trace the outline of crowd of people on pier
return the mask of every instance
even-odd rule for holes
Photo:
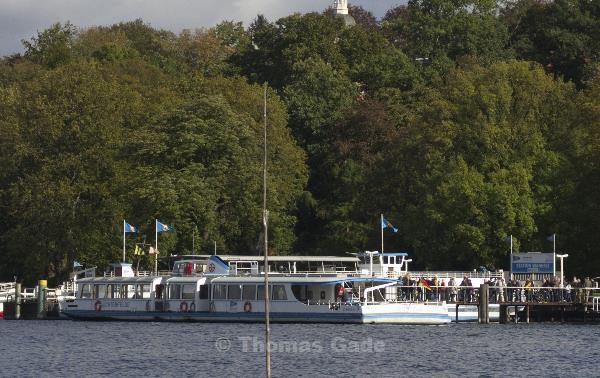
[[[565,302],[588,303],[594,291],[594,282],[588,277],[581,279],[574,277],[570,280],[566,280],[561,288],[560,277],[552,276],[547,278],[542,282],[534,282],[530,277],[522,281],[512,278],[507,281],[502,277],[488,279],[483,282],[489,286],[489,303],[499,303],[538,302],[542,303],[557,302]],[[453,277],[439,279],[437,275],[432,278],[421,277],[413,278],[407,274],[399,280],[402,289],[398,294],[401,300],[421,300],[444,301],[451,303],[473,303],[478,301],[479,286],[474,286],[471,279],[465,275],[460,281]],[[599,293],[600,289],[596,289]]]

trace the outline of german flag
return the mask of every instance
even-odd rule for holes
[[[423,287],[427,290],[430,291],[432,290],[427,280],[423,278],[421,278],[419,282],[419,286]]]

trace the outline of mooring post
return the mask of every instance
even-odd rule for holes
[[[21,316],[21,284],[19,283],[15,283],[15,320],[19,320]]]
[[[457,324],[459,321],[459,304],[457,300],[456,302],[455,313],[455,318]]]
[[[37,317],[38,319],[42,319],[46,317],[46,296],[47,280],[39,280],[38,286],[37,301]]]
[[[487,284],[481,284],[479,291],[479,324],[489,324],[489,311],[488,313],[489,305],[489,297],[488,293],[489,285]]]

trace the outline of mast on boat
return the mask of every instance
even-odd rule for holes
[[[264,300],[265,322],[265,331],[266,375],[267,378],[271,378],[270,343],[270,333],[269,294],[268,273],[269,269],[268,258],[268,221],[267,198],[267,82],[264,85],[264,112],[263,116],[264,120],[264,141],[263,190],[263,215],[264,237]]]

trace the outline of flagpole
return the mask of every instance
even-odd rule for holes
[[[157,226],[158,222],[156,218],[155,220],[155,275],[158,275],[157,271],[157,267],[158,249],[158,235]]]
[[[509,267],[509,271],[511,275],[511,280],[512,278],[512,266],[513,258],[512,260],[513,254],[513,237],[511,233],[510,238],[510,256]]]
[[[125,228],[126,222],[124,218],[123,223],[123,262],[125,262],[126,256],[126,243],[125,239],[126,235]]]
[[[383,231],[383,214],[380,215],[380,219],[381,237],[381,253],[382,255],[384,250]]]
[[[270,312],[269,280],[268,243],[268,220],[269,212],[267,209],[267,129],[267,84],[265,81],[264,88],[264,142],[263,140],[264,146],[263,156],[264,160],[263,171],[263,215],[264,237],[264,302],[265,324],[265,372],[267,378],[271,378],[271,357]]]
[[[556,235],[557,234],[553,233],[553,266],[554,276],[556,276]],[[562,277],[561,279],[561,284],[562,282]]]

